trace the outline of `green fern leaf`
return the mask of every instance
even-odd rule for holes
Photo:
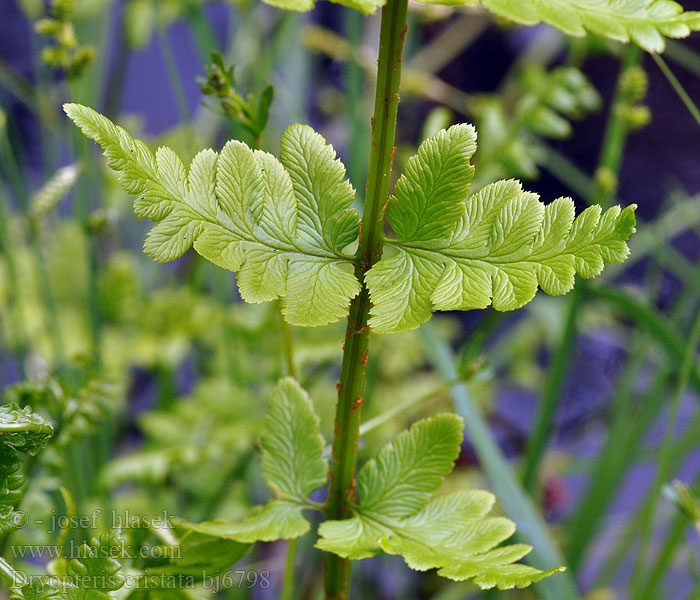
[[[351,519],[325,522],[320,526],[317,545],[320,549],[338,554],[347,558],[357,559],[369,557],[382,550],[378,543],[385,531],[382,524],[415,514],[425,505],[431,495],[441,484],[445,476],[450,473],[461,447],[463,423],[457,415],[445,414],[420,421],[401,434],[391,443],[381,448],[375,459],[370,460],[359,472],[357,480],[357,491],[360,501],[356,515]]]
[[[121,574],[121,563],[114,557],[125,555],[122,541],[119,530],[113,530],[97,538],[93,538],[78,549],[77,557],[71,560],[68,566],[67,575],[69,582],[79,589],[101,592],[105,597],[109,597],[107,593],[120,589],[127,579]]]
[[[242,142],[228,142],[219,155],[211,150],[203,150],[193,159],[189,172],[172,149],[161,148],[154,154],[141,142],[91,109],[75,104],[66,104],[65,111],[86,135],[102,146],[109,166],[120,173],[119,179],[125,191],[137,195],[135,213],[156,222],[144,245],[145,252],[157,261],[172,261],[192,248],[218,266],[238,272],[239,288],[245,301],[256,303],[282,298],[285,319],[293,325],[316,326],[334,322],[346,315],[350,300],[359,292],[361,286],[353,274],[351,259],[343,250],[357,239],[359,223],[357,213],[351,208],[355,192],[345,177],[345,169],[330,146],[308,126],[292,125],[283,135],[280,161],[268,153],[252,150]]]
[[[622,42],[633,41],[649,52],[663,52],[665,45],[664,36],[674,38],[686,37],[693,31],[700,29],[700,12],[684,12],[682,6],[673,0],[535,0],[525,2],[521,0],[479,0],[484,7],[501,16],[525,25],[534,25],[542,21],[572,36],[583,36],[587,31],[598,36]]]
[[[529,566],[515,563],[532,549],[522,544],[498,546],[515,532],[515,523],[505,518],[487,516],[496,499],[488,492],[476,490],[429,497],[440,485],[444,477],[451,471],[462,441],[462,421],[454,415],[442,415],[418,423],[380,451],[376,459],[366,463],[358,477],[359,504],[354,507],[354,515],[350,519],[324,522],[319,528],[318,548],[351,559],[363,559],[382,552],[401,555],[412,569],[423,571],[435,568],[440,575],[456,580],[472,580],[483,589],[524,587],[560,570],[542,571]]]
[[[29,579],[22,577],[17,578],[11,590],[11,599],[16,600],[108,600],[114,597],[112,593],[122,588],[127,580],[121,573],[121,563],[114,557],[123,556],[126,551],[121,537],[118,531],[114,530],[89,541],[78,548],[77,557],[71,560],[64,574],[59,576],[34,577]]]
[[[272,541],[280,539],[290,539],[302,536],[309,531],[310,525],[307,519],[302,515],[303,505],[282,500],[273,500],[264,506],[257,506],[250,510],[245,519],[239,522],[217,521],[211,521],[195,524],[179,520],[175,523],[181,527],[210,536],[231,540],[243,543],[253,543],[257,541]]]
[[[263,454],[262,459],[263,476],[269,486],[279,498],[304,503],[314,491],[325,485],[328,473],[328,464],[323,455],[325,443],[320,431],[319,419],[307,394],[292,377],[286,377],[278,383],[273,393],[262,439]]]
[[[367,15],[374,13],[386,3],[386,0],[330,0],[336,3],[355,9]],[[312,10],[315,5],[315,0],[264,0],[265,3],[280,9],[301,12],[306,12]]]
[[[601,274],[605,263],[623,262],[629,253],[626,241],[635,230],[634,205],[624,208],[614,207],[602,214],[599,206],[588,207],[575,219],[572,199],[560,198],[545,207],[534,194],[523,191],[519,182],[511,180],[491,184],[468,198],[470,182],[473,172],[467,161],[475,149],[475,133],[471,126],[461,124],[440,132],[423,144],[396,185],[395,195],[390,201],[386,218],[399,237],[387,241],[385,256],[365,275],[373,304],[370,324],[375,331],[384,333],[414,329],[429,319],[435,310],[466,310],[486,307],[492,303],[495,309],[503,311],[519,308],[534,298],[538,285],[549,295],[563,294],[573,289],[575,273],[589,279]],[[435,212],[440,218],[430,219]]]
[[[400,517],[413,514],[427,502],[429,495],[441,485],[445,476],[451,472],[455,461],[459,454],[462,438],[463,421],[457,416],[452,414],[444,414],[415,423],[410,429],[398,435],[394,441],[381,449],[376,458],[369,461],[361,470],[357,479],[357,489],[363,510]]]
[[[294,379],[287,377],[278,383],[273,393],[262,439],[263,454],[262,459],[263,476],[277,497],[264,506],[254,507],[243,521],[236,523],[217,521],[194,524],[178,521],[179,526],[208,535],[247,543],[295,538],[305,534],[311,526],[301,512],[310,506],[309,496],[327,482],[328,464],[323,455],[324,441],[320,431],[320,423],[307,394]]]
[[[179,551],[176,556],[171,557],[163,566],[149,566],[143,573],[144,579],[157,578],[163,575],[188,575],[198,582],[206,576],[215,576],[225,571],[238,562],[251,549],[251,545],[214,537],[197,532],[190,529],[182,530],[176,527],[175,531],[179,541]]]
[[[622,42],[633,41],[646,50],[652,52],[662,52],[665,47],[664,37],[677,38],[687,37],[691,31],[700,30],[700,11],[683,11],[683,7],[673,0],[447,0],[418,0],[426,4],[457,5],[474,5],[478,4],[500,16],[525,25],[535,25],[543,21],[569,35],[580,37],[588,32],[609,39]],[[305,12],[314,8],[316,0],[263,0],[269,4],[281,9]],[[382,0],[332,0],[367,14],[373,14],[386,3]]]
[[[26,478],[18,471],[20,467],[21,455],[28,456],[34,455],[42,448],[53,434],[53,427],[41,416],[32,412],[29,407],[20,408],[15,404],[7,404],[0,407],[0,533],[13,530],[24,525],[26,518],[22,513],[16,512],[14,508],[23,496],[22,487]]]

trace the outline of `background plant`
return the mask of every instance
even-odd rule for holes
[[[34,328],[21,354],[32,360],[22,360],[32,378],[43,378],[47,368],[42,360],[37,361],[31,347],[41,340],[40,353],[50,364],[56,359],[61,363],[60,372],[71,378],[82,369],[67,359],[79,353],[92,355],[97,342],[102,347],[100,365],[93,364],[92,368],[105,369],[119,380],[133,380],[129,374],[133,364],[140,369],[137,373],[142,382],[156,382],[158,410],[163,417],[167,416],[183,377],[180,365],[185,364],[187,370],[222,380],[232,379],[254,397],[268,396],[270,383],[289,370],[290,362],[285,359],[285,343],[279,329],[279,315],[274,305],[260,309],[237,305],[233,315],[227,308],[231,298],[230,287],[225,285],[220,271],[207,269],[206,264],[189,255],[172,271],[149,267],[148,263],[122,253],[110,252],[106,254],[100,249],[126,221],[127,213],[122,197],[116,193],[114,202],[105,205],[109,212],[83,212],[77,223],[65,223],[64,236],[37,255],[36,248],[29,247],[22,258],[15,259],[29,266],[17,270],[26,278],[29,274],[36,282],[22,288],[23,300],[9,298],[8,310],[14,311],[18,307],[29,314],[24,321]],[[454,321],[441,325],[439,334],[429,329],[406,339],[414,341],[424,339],[430,349],[427,354],[406,342],[375,339],[378,344],[386,345],[385,349],[377,346],[373,353],[381,364],[369,364],[366,401],[371,412],[381,413],[383,407],[392,409],[393,419],[380,416],[380,426],[368,433],[366,456],[371,456],[377,448],[422,413],[432,413],[433,409],[421,406],[423,401],[430,401],[430,406],[449,408],[449,398],[442,395],[458,375],[467,374],[470,378],[466,389],[472,396],[465,396],[465,387],[454,389],[458,408],[469,417],[465,421],[470,436],[506,512],[517,520],[529,523],[529,535],[541,535],[544,531],[537,516],[528,509],[521,492],[512,486],[514,481],[503,468],[503,464],[481,425],[480,415],[474,413],[473,394],[481,400],[481,410],[491,414],[491,397],[502,397],[502,382],[513,381],[518,385],[537,390],[541,384],[542,364],[536,359],[539,349],[555,343],[560,323],[586,323],[585,331],[607,330],[624,340],[628,330],[615,326],[614,313],[602,311],[594,299],[601,298],[607,304],[638,316],[638,324],[650,329],[653,339],[663,346],[671,358],[668,365],[669,373],[648,393],[658,400],[649,404],[647,410],[635,420],[636,425],[632,433],[621,436],[613,430],[609,438],[614,442],[610,450],[604,449],[597,468],[607,474],[588,490],[590,494],[602,492],[612,499],[616,484],[639,454],[634,450],[642,445],[641,436],[656,417],[655,407],[662,407],[663,385],[678,387],[680,380],[674,375],[684,354],[682,334],[676,334],[665,319],[649,319],[654,314],[642,305],[631,303],[629,294],[612,293],[606,288],[592,286],[577,294],[566,314],[561,313],[565,303],[536,299],[525,317],[514,327],[494,316],[488,318],[481,326],[486,341],[482,351],[472,343],[464,347],[462,372],[457,373],[444,363],[440,368],[449,382],[442,386],[433,374],[422,368],[427,359],[445,356],[445,347],[439,338],[449,331],[457,345],[461,336]],[[614,149],[603,153],[599,174],[593,183],[559,156],[552,145],[540,137],[544,132],[519,123],[513,126],[514,135],[521,136],[523,148],[532,148],[529,158],[549,171],[556,171],[570,185],[578,187],[579,198],[594,193],[598,201],[608,202],[615,188],[615,173],[619,166],[622,144],[627,135],[639,120],[625,106],[633,107],[638,105],[640,97],[638,92],[634,96],[618,95],[611,125],[605,147]],[[343,333],[330,328],[317,330],[295,329],[292,334],[296,346],[291,366],[297,369],[300,377],[317,405],[328,436],[332,419],[334,367],[339,359],[337,341]],[[217,516],[232,521],[242,518],[247,505],[265,498],[262,488],[253,486],[253,499],[245,489],[231,490],[235,494],[243,492],[238,498],[220,498],[215,503],[216,489],[225,489],[229,471],[224,471],[221,487],[209,477],[202,476],[202,482],[211,482],[210,486],[187,485],[188,481],[166,481],[172,498],[182,507],[175,511],[193,521]],[[672,247],[652,241],[675,236],[693,222],[692,200],[683,201],[676,198],[677,206],[644,238],[638,251],[633,250],[632,259],[636,264],[650,253],[661,274],[673,266],[673,274],[693,272],[685,270],[687,265]],[[565,395],[561,392],[567,369],[576,367],[569,360],[561,359],[551,366],[550,377],[544,387],[546,391],[538,423],[545,423],[544,427],[538,426],[527,456],[527,464],[539,466],[543,445],[549,437],[551,418],[546,418]],[[407,108],[411,106],[411,94],[427,92],[434,101],[436,95],[442,96],[446,105],[459,112],[456,99],[465,102],[470,114],[478,115],[478,99],[454,93],[454,89],[422,85],[426,80],[434,84],[438,78],[428,68],[411,74],[407,65],[405,71],[407,81],[404,94]],[[157,477],[150,482],[147,476],[137,478],[137,486],[124,497],[122,506],[136,506],[140,488],[146,492],[140,495],[145,514],[156,512],[162,504],[156,491],[164,489],[166,483]],[[350,150],[361,147],[360,159],[348,162],[349,171],[356,185],[362,181],[362,153],[366,152],[367,125],[362,111],[354,113],[349,110],[338,113],[337,121],[355,113],[359,125],[351,130],[353,134],[347,145]],[[171,136],[165,141],[185,157],[191,157],[203,141],[195,144],[191,132],[195,130],[187,118],[179,135]],[[201,16],[194,5],[177,10],[190,18],[202,46],[201,62],[207,61],[213,40],[206,41]],[[679,535],[671,532],[649,578],[650,583],[664,573],[669,559],[679,547]],[[244,69],[246,52],[255,57],[257,71],[253,88],[259,90],[264,89],[266,76],[259,67],[267,62],[266,53],[256,53],[253,43],[245,52],[236,52],[232,59]],[[275,112],[286,92],[277,87],[277,100],[273,106],[271,125],[257,144],[275,152],[278,127]],[[361,50],[346,55],[349,86],[365,78]],[[442,121],[444,128],[450,125],[450,115],[443,112],[434,113],[434,118],[426,122],[424,134],[406,132],[402,135],[419,141],[432,135],[440,127],[435,124]],[[585,502],[588,513],[579,517],[579,524],[589,524],[602,516],[610,500],[600,498]],[[152,449],[167,448],[167,423],[156,419],[150,431],[161,436],[152,435],[149,443]],[[84,511],[101,493],[96,476],[93,484],[83,485],[83,500],[77,499],[78,511]],[[635,371],[642,369],[645,375],[657,369],[656,363],[649,365],[649,355],[643,355],[624,372],[629,381],[636,380]],[[693,432],[688,429],[684,440],[670,456],[669,469],[673,469],[692,446]],[[639,521],[630,524],[630,531],[649,531],[649,517],[660,505],[655,502],[646,504]],[[580,65],[584,57],[600,50],[601,44],[596,48],[573,44],[568,56],[573,65]],[[571,324],[561,328],[561,346],[569,351],[553,353],[558,357],[566,357],[572,350],[575,329]],[[503,98],[522,97],[524,107],[533,89],[525,77]],[[556,557],[546,555],[548,544],[535,543],[534,555],[539,564],[562,564]],[[197,452],[201,442],[192,439],[194,461],[189,463],[196,474],[198,461],[216,460],[213,454]],[[56,219],[64,220],[64,212],[45,220],[40,234],[35,236],[44,245]],[[567,555],[580,556],[586,546],[577,541],[576,526],[572,520],[572,537]],[[280,22],[272,27],[280,33],[294,31],[295,17],[280,16]],[[677,309],[687,315],[694,310],[693,291],[689,288]],[[238,15],[250,14],[248,23],[255,23],[256,15],[282,15],[286,13],[267,13],[260,7],[250,10],[243,7]],[[158,534],[145,531],[140,533],[126,532],[140,542],[158,543]],[[406,389],[406,402],[398,403],[398,414],[390,398],[402,388]],[[413,381],[419,368],[422,391],[402,383],[408,374]],[[618,431],[626,431],[630,411],[619,410]],[[191,415],[200,414],[197,410],[181,412],[173,420],[188,424]],[[414,152],[401,149],[396,157],[401,169],[405,173],[404,161]],[[251,465],[246,479],[235,473],[235,481],[255,481],[256,466]],[[69,468],[72,473],[90,473],[84,460]],[[163,49],[167,47],[167,37],[162,34],[164,22],[155,27]],[[43,268],[44,273],[54,280],[51,286],[42,285],[42,261],[50,266]],[[334,101],[332,91],[321,105],[332,113]],[[466,15],[460,23],[484,20],[481,13]],[[629,51],[624,56],[626,70],[638,59]],[[363,48],[358,43],[349,24],[349,46]],[[264,407],[259,412],[250,416],[249,425],[259,424]],[[123,239],[139,245],[142,235],[134,233]],[[358,571],[358,586],[364,585],[366,566]],[[76,269],[76,256],[86,256],[83,270]],[[484,179],[473,184],[477,190],[494,178],[484,175]],[[546,466],[548,472],[575,469],[575,467]],[[93,271],[90,266],[96,256],[104,271]],[[71,98],[90,104],[95,104],[79,92]],[[480,152],[476,154],[477,178],[482,175]],[[288,43],[279,45],[286,49],[288,65],[293,56]],[[590,540],[593,528],[584,526],[580,531]],[[500,171],[498,176],[523,175],[517,171]],[[198,119],[197,136],[208,137],[207,129],[200,128]],[[237,394],[229,386],[223,386],[221,394]],[[696,376],[692,367],[687,376],[691,386]],[[559,110],[545,100],[536,100],[549,109]],[[620,462],[609,458],[620,456],[636,457]],[[184,462],[174,473],[176,478],[178,470],[186,479]],[[30,298],[40,310],[27,310]],[[129,398],[138,398],[138,389],[131,388]],[[658,498],[657,486],[652,486],[650,497]],[[102,489],[109,489],[110,474],[102,478],[106,485]],[[481,137],[480,150],[484,140],[482,125],[477,122]],[[20,194],[22,188],[18,185],[12,190],[13,196]],[[56,507],[63,507],[63,500],[55,496]],[[313,572],[313,566],[302,567],[302,573]],[[126,412],[126,433],[132,418]],[[487,354],[486,369],[479,352]],[[114,302],[116,294],[125,298],[124,302]],[[114,414],[121,414],[123,404],[118,404]],[[196,501],[191,495],[193,491],[202,493]],[[65,257],[63,272],[60,268],[60,256]],[[578,116],[574,113],[562,112],[563,117]],[[304,115],[297,115],[293,120],[305,121]],[[509,340],[519,340],[519,345],[512,346]],[[85,317],[91,314],[99,314],[99,319]],[[513,106],[512,100],[506,100],[505,107]],[[562,576],[558,575],[546,581],[553,582]],[[216,437],[223,441],[228,434],[222,430],[223,437]],[[58,86],[55,93],[60,97],[62,90]],[[580,303],[582,296],[593,298]],[[118,430],[115,439],[124,439]],[[600,193],[607,194],[607,199],[601,200]],[[291,121],[284,117],[280,121],[285,124]],[[590,517],[593,507],[598,516]],[[293,63],[297,71],[302,62]],[[639,577],[631,579],[636,587]],[[692,335],[686,346],[692,347]],[[225,340],[237,339],[236,345]],[[457,21],[463,17],[457,14],[453,18]],[[12,319],[13,333],[17,321]],[[546,584],[541,593],[548,594]],[[383,355],[396,355],[394,360]],[[213,147],[221,147],[221,143],[213,143]],[[494,156],[501,157],[503,153],[495,152]],[[535,479],[535,488],[542,484]],[[451,593],[460,593],[456,586]],[[138,454],[133,464],[139,464]],[[532,486],[532,476],[526,484]],[[314,556],[310,550],[304,556]],[[133,565],[137,570],[145,565]],[[436,65],[446,59],[438,58]],[[107,505],[113,501],[105,497]],[[175,90],[180,85],[174,80]],[[531,168],[529,177],[536,173]],[[49,180],[50,172],[42,181]],[[202,394],[213,395],[213,390]],[[483,171],[489,163],[483,162]]]

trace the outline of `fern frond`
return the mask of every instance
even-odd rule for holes
[[[502,589],[527,586],[562,569],[542,571],[529,566],[515,563],[532,549],[521,544],[498,546],[515,532],[515,524],[504,517],[487,517],[496,499],[488,492],[477,490],[432,496],[452,468],[461,446],[463,424],[457,416],[448,414],[420,421],[390,444],[381,449],[376,459],[368,462],[361,470],[358,477],[358,503],[353,509],[354,515],[349,519],[325,521],[319,528],[318,548],[351,559],[363,559],[383,552],[401,555],[412,569],[423,571],[435,568],[440,575],[456,580],[471,580],[484,589],[495,587]]]
[[[205,258],[221,267],[238,272],[239,290],[246,301],[256,303],[282,298],[285,318],[292,325],[315,326],[334,322],[346,315],[350,300],[360,291],[360,285],[352,271],[351,258],[343,252],[358,236],[359,217],[351,207],[355,192],[345,177],[345,170],[332,147],[308,126],[293,125],[283,133],[280,159],[236,141],[228,142],[219,155],[211,150],[202,150],[193,160],[189,170],[170,148],[160,148],[154,155],[145,144],[91,109],[77,104],[66,104],[65,111],[86,135],[102,146],[109,166],[118,172],[121,185],[127,192],[137,195],[135,213],[156,222],[144,245],[145,252],[157,261],[170,261],[179,257],[192,247]]]
[[[199,533],[245,543],[295,538],[308,532],[310,525],[301,512],[309,506],[309,496],[325,484],[328,476],[328,465],[323,455],[324,441],[321,435],[319,419],[307,394],[294,379],[287,377],[278,383],[273,393],[262,439],[263,454],[262,458],[263,476],[268,485],[274,492],[276,497],[264,506],[254,507],[242,522],[213,521],[196,524],[178,521],[179,526]]]
[[[32,412],[29,407],[20,408],[15,404],[0,405],[0,533],[13,530],[24,525],[26,518],[22,513],[15,511],[15,507],[23,496],[22,487],[26,478],[19,471],[20,467],[21,455],[28,456],[34,455],[42,448],[53,434],[53,427],[41,416]]]
[[[467,161],[474,151],[476,135],[470,125],[456,125],[440,132],[422,144],[417,156],[410,159],[405,173],[399,180],[387,211],[387,220],[397,234],[397,239],[387,240],[384,257],[365,275],[373,304],[370,326],[377,332],[384,333],[414,329],[429,319],[435,310],[469,310],[493,305],[496,310],[506,311],[520,308],[533,298],[539,285],[545,292],[554,295],[564,294],[573,288],[575,273],[587,279],[600,275],[606,263],[620,263],[630,254],[626,242],[635,230],[634,204],[624,209],[614,207],[602,213],[600,206],[590,206],[575,219],[572,199],[561,197],[545,207],[534,194],[523,191],[519,182],[513,180],[497,182],[468,197],[470,182],[473,172]],[[439,218],[431,218],[432,211],[441,211]]]

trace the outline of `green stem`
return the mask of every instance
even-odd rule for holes
[[[75,211],[84,234],[85,243],[86,283],[89,326],[92,348],[92,366],[98,370],[102,362],[101,349],[102,332],[98,278],[99,268],[98,245],[97,234],[90,225],[91,211],[95,208],[90,199],[100,197],[99,190],[95,189],[93,180],[85,177],[77,179],[75,189]],[[76,128],[72,128],[71,134],[74,142],[74,151],[79,160],[79,164],[89,172],[97,172],[94,155],[87,139]],[[72,98],[80,98],[77,86],[73,85],[69,87]]]
[[[31,244],[33,248],[35,265],[40,293],[44,304],[48,330],[52,345],[53,357],[54,364],[61,369],[65,367],[66,357],[62,331],[60,325],[58,306],[54,294],[44,251],[41,245],[38,233],[34,226],[30,226],[31,234]]]
[[[298,374],[294,358],[294,345],[292,329],[290,325],[289,325],[280,311],[281,326],[284,350],[285,363],[287,374],[288,375],[298,380]]]
[[[674,436],[683,395],[688,384],[696,359],[696,353],[700,337],[700,311],[698,311],[689,339],[684,352],[677,382],[669,408],[661,450],[659,456],[659,461],[652,486],[650,495],[651,499],[642,516],[641,533],[641,539],[632,579],[631,599],[635,600],[643,598],[647,589],[645,583],[647,579],[643,575],[646,565],[647,556],[653,532],[653,520],[656,510],[657,500],[663,485],[670,477],[674,445]]]
[[[3,579],[10,585],[18,584],[25,581],[23,574],[17,571],[4,559],[0,556],[0,579]]]
[[[684,354],[684,348],[683,337],[676,329],[672,321],[656,311],[648,305],[619,290],[606,286],[597,285],[584,287],[586,295],[593,298],[597,298],[618,309],[624,314],[636,322],[640,327],[648,332],[654,341],[663,347],[672,361],[681,362]],[[696,393],[700,395],[700,369],[696,366],[691,366],[689,377],[690,384],[694,389]]]
[[[281,600],[292,600],[295,587],[295,571],[297,552],[298,540],[294,538],[287,541],[285,566],[281,597]],[[292,332],[292,328],[286,321],[280,310],[282,335],[283,339],[285,358],[287,374],[293,378],[298,380],[298,375],[294,358],[294,350]]]
[[[295,587],[295,570],[298,538],[287,540],[287,551],[284,574],[283,585],[280,600],[293,600],[293,591]]]
[[[552,359],[533,429],[528,441],[523,470],[522,481],[524,488],[533,496],[537,490],[539,468],[552,428],[563,386],[570,368],[572,355],[576,338],[576,324],[581,302],[581,294],[575,291],[570,298],[563,333]]]
[[[393,159],[404,39],[407,28],[406,19],[408,0],[389,0],[382,10],[377,80],[365,204],[356,259],[356,275],[360,281],[364,281],[364,275],[381,257],[384,229],[384,208],[388,197]],[[348,318],[340,379],[338,385],[338,399],[332,455],[331,478],[326,516],[331,520],[351,517],[351,505],[354,495],[357,450],[369,340],[368,320],[370,305],[369,293],[364,283],[360,294],[352,301]],[[348,597],[349,579],[349,561],[329,553],[326,565],[326,599],[331,600],[343,600]]]
[[[649,575],[645,582],[645,586],[651,594],[655,594],[657,589],[671,569],[671,564],[679,547],[683,545],[688,524],[688,520],[686,516],[679,512],[674,517],[668,528],[667,536],[659,551],[653,564],[649,569]],[[697,531],[698,526],[696,522],[695,526]]]
[[[664,370],[648,385],[648,392],[637,398],[635,392],[639,374],[643,368],[650,340],[648,336],[637,336],[638,350],[630,357],[628,366],[620,377],[620,382],[615,393],[615,406],[610,408],[614,416],[604,445],[590,469],[591,481],[580,498],[567,524],[566,555],[570,562],[572,569],[576,570],[587,556],[592,541],[598,533],[609,508],[617,496],[625,476],[638,460],[644,443],[645,435],[661,411],[663,394],[667,387],[669,376]],[[637,403],[640,408],[634,409]]]
[[[551,568],[565,564],[565,560],[551,536],[546,524],[520,485],[502,451],[495,440],[476,400],[466,382],[460,382],[452,388],[455,410],[464,420],[466,433],[474,447],[484,471],[488,476],[505,514],[518,524],[518,537],[534,548],[526,561],[539,568]],[[422,325],[419,333],[430,362],[445,381],[454,380],[458,375],[455,356],[450,345],[439,336],[432,322]],[[540,581],[535,587],[538,597],[544,600],[581,600],[571,570]]]
[[[20,359],[20,368],[24,374],[24,360],[28,350],[27,335],[25,327],[21,296],[19,292],[17,265],[12,242],[8,227],[9,212],[4,191],[0,186],[0,250],[4,254],[7,267],[7,276],[9,284],[8,294],[11,313],[14,315],[13,322],[13,347]]]
[[[623,76],[626,71],[640,63],[642,54],[640,48],[634,44],[630,44],[625,49],[622,60],[616,88],[611,107],[609,117],[601,150],[597,172],[606,171],[617,180],[629,130],[627,123],[620,113],[620,109],[626,101],[623,86]],[[604,186],[596,185],[593,191],[592,203],[598,203],[604,207],[610,204],[614,195],[613,191]]]
[[[700,124],[700,111],[697,106],[692,100],[680,82],[673,73],[661,56],[653,53],[652,57],[655,61],[673,88],[697,123]]]

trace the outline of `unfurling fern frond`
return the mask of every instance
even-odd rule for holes
[[[0,533],[5,533],[23,526],[26,519],[24,515],[15,509],[23,494],[21,489],[25,479],[19,471],[20,467],[21,456],[33,456],[42,448],[53,434],[53,427],[41,416],[32,412],[29,407],[21,408],[14,404],[0,405]]]

